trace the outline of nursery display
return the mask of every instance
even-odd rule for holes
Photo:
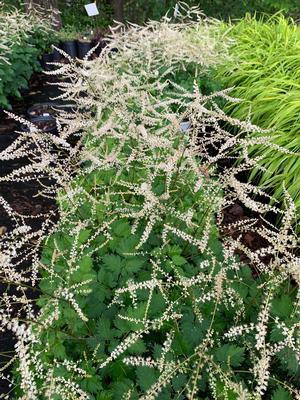
[[[73,25],[79,32],[97,27],[106,30],[115,20],[123,22],[126,21],[143,24],[149,20],[158,20],[168,13],[170,16],[178,0],[150,0],[146,1],[142,0],[121,0],[117,1],[105,0],[96,3],[100,13],[95,17],[89,18],[84,10],[84,6],[89,1],[79,0],[66,1],[58,0],[58,4],[61,14],[63,25]],[[264,14],[262,13],[272,14],[281,11],[288,15],[292,15],[299,18],[299,5],[297,0],[228,0],[188,0],[184,2],[191,6],[200,7],[204,14],[211,17],[228,20],[232,19],[242,18],[246,12]]]
[[[102,35],[97,29],[95,32],[93,30],[87,31],[80,33],[76,31],[70,26],[66,26],[64,29],[59,32],[59,37],[61,42],[59,47],[67,54],[71,57],[74,58],[78,57],[79,59],[83,59],[91,49],[96,47],[98,44],[98,47],[92,52],[91,57],[99,56],[102,47],[106,46]],[[61,53],[59,53],[59,50],[56,50],[57,56],[58,59],[62,57]]]
[[[0,235],[0,399],[21,400],[300,400],[300,261],[298,227],[300,204],[300,142],[298,132],[300,125],[300,29],[294,21],[281,14],[259,17],[261,11],[282,9],[286,14],[298,12],[294,0],[234,2],[204,1],[199,5],[227,19],[250,9],[257,9],[258,14],[227,22],[206,17],[195,2],[149,1],[96,3],[101,13],[93,19],[80,14],[85,2],[78,0],[62,5],[63,29],[53,33],[51,22],[38,13],[25,14],[0,2]],[[111,22],[113,10],[124,16],[134,14],[143,24],[116,22],[107,35],[102,28]],[[31,74],[40,69],[39,59],[45,72]],[[22,91],[30,78],[29,90]],[[54,6],[62,8],[59,0]]]

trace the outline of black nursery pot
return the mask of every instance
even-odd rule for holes
[[[101,41],[95,40],[93,40],[91,44],[92,48],[96,46],[97,45],[99,46],[94,50],[93,55],[97,57],[99,57],[101,53],[102,49],[102,45]]]
[[[50,102],[46,103],[39,103],[35,104],[29,108],[28,107],[27,114],[30,119],[42,116],[46,116],[46,117],[54,115],[56,115],[60,112],[55,109],[61,106],[58,105]],[[49,114],[47,115],[44,114]]]
[[[31,118],[30,122],[37,126],[37,128],[41,130],[46,133],[50,133],[56,136],[58,132],[57,129],[56,119],[52,116],[39,116],[37,117]],[[22,125],[21,128],[24,132],[28,132],[29,130],[28,126]]]
[[[55,62],[59,62],[61,60],[62,56],[61,52],[60,54],[59,51],[57,49],[53,49],[53,61]],[[56,47],[60,49],[62,47],[60,46],[62,45],[58,44],[54,47]]]
[[[52,69],[52,66],[48,64],[54,61],[53,56],[55,55],[52,53],[46,53],[48,54],[44,54],[41,59],[41,65],[44,70],[48,71]]]
[[[29,158],[25,157],[21,157],[23,158],[17,158],[13,160],[5,160],[0,162],[0,176],[2,177],[7,175],[18,169],[27,165],[31,163],[30,162]]]
[[[100,41],[99,44],[95,51],[96,56],[99,57],[102,51],[102,46]]]
[[[79,59],[83,59],[90,50],[91,50],[92,46],[91,42],[82,41],[78,40],[77,43],[77,51],[78,57]]]
[[[104,49],[109,43],[109,42],[106,38],[102,38],[100,42],[101,44],[101,49]]]
[[[75,39],[70,41],[65,41],[62,43],[62,47],[63,51],[65,51],[70,57],[75,58],[77,57],[77,47]]]

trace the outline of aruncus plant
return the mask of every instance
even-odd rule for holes
[[[74,164],[82,165],[75,178],[69,179],[62,163],[55,171],[63,186],[58,195],[61,219],[53,233],[45,240],[42,257],[35,261],[41,275],[39,286],[39,313],[30,315],[30,321],[25,323],[4,310],[1,316],[2,325],[11,327],[18,339],[15,381],[18,385],[16,397],[22,399],[196,399],[200,398],[230,399],[295,398],[299,397],[298,369],[299,353],[299,292],[298,261],[291,251],[298,241],[289,233],[295,210],[288,194],[284,224],[279,232],[260,227],[260,234],[269,239],[270,247],[248,255],[260,272],[259,278],[254,280],[250,268],[242,264],[233,252],[242,246],[239,239],[220,241],[218,230],[223,208],[239,198],[251,209],[265,211],[250,195],[258,189],[238,182],[236,175],[242,169],[253,165],[248,153],[253,141],[233,135],[223,129],[225,121],[241,132],[264,132],[256,126],[227,116],[217,105],[217,97],[232,101],[227,91],[204,96],[196,85],[192,93],[172,81],[165,80],[165,73],[172,74],[202,59],[203,66],[208,66],[220,56],[214,46],[206,59],[199,43],[206,46],[207,35],[214,35],[215,26],[196,18],[196,22],[179,23],[165,20],[142,27],[133,26],[127,31],[112,32],[111,42],[99,60],[62,65],[56,73],[71,77],[72,83],[62,83],[63,95],[73,100],[81,112],[66,115],[59,139],[66,149],[65,138],[82,129],[84,146]],[[227,156],[235,144],[241,144],[245,163],[219,175],[215,167],[216,161]],[[203,42],[198,41],[198,51],[175,50],[170,44],[175,38],[183,45],[193,24],[203,26]],[[184,119],[191,120],[191,128],[183,134],[179,123]],[[262,264],[261,257],[270,253],[275,255],[269,265]],[[241,229],[247,229],[254,221],[248,220],[241,223]],[[208,151],[212,145],[218,150],[213,154]],[[111,55],[110,48],[118,48],[118,52]],[[262,144],[267,145],[268,139],[263,137]],[[297,283],[291,285],[291,274]]]

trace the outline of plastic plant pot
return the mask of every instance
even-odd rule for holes
[[[109,40],[105,38],[103,38],[100,40],[100,44],[97,49],[99,53],[100,56],[101,51],[106,47],[109,45]],[[112,47],[111,52],[116,53],[119,51],[117,48],[113,48]],[[94,41],[96,42],[93,43],[93,48],[98,42]]]
[[[102,48],[101,43],[100,41],[98,46],[95,50],[95,54],[98,58],[99,57],[102,51]],[[97,42],[96,44],[95,42],[95,47],[96,45],[97,44],[98,44]]]
[[[75,58],[77,57],[77,47],[76,42],[75,40],[71,40],[69,41],[65,41],[62,43],[62,47],[63,51],[65,51],[70,57]]]
[[[51,116],[59,114],[60,110],[58,109],[63,107],[58,104],[57,104],[49,102],[47,103],[39,103],[35,104],[29,108],[28,107],[27,114],[30,119],[35,118],[41,116]]]
[[[100,42],[101,44],[101,49],[104,49],[109,43],[108,39],[104,38],[102,38]]]
[[[29,164],[30,164],[30,160],[26,157],[21,157],[23,158],[18,158],[14,160],[7,160],[1,161],[0,166],[0,176],[6,176],[6,175],[11,173],[17,169],[18,169]]]
[[[38,129],[46,133],[50,133],[56,136],[58,132],[57,129],[56,119],[52,116],[51,115],[47,116],[43,115],[44,116],[40,116],[33,118],[32,118],[30,122],[35,125]],[[21,125],[21,130],[24,132],[29,132],[29,128],[25,125]]]
[[[92,46],[91,42],[78,40],[77,43],[77,54],[79,59],[83,59],[86,55],[92,48]]]
[[[29,161],[27,157],[21,157],[23,158],[18,158],[11,160],[1,160],[0,165],[0,176],[2,177],[27,164],[28,164]],[[2,151],[9,147],[14,141],[18,138],[19,134],[15,132],[10,132],[12,133],[4,133],[0,134],[0,151]]]
[[[97,45],[99,46],[94,50],[93,55],[94,56],[99,57],[101,53],[102,49],[102,41],[98,40],[93,40],[91,44],[92,48],[93,48]]]
[[[61,60],[62,56],[61,52],[60,54],[59,51],[57,49],[53,49],[53,61],[55,62],[59,62]],[[62,47],[59,45],[54,46],[60,49]]]
[[[51,64],[50,66],[49,63],[53,62],[53,53],[47,53],[42,56],[41,63],[42,68],[47,71],[51,70],[53,68]]]

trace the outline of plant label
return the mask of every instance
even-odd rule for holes
[[[191,122],[189,121],[184,121],[180,123],[180,127],[183,132],[185,132],[189,129],[191,128]]]
[[[99,13],[96,3],[90,3],[86,5],[85,6],[86,11],[88,15],[89,16],[95,16],[99,14]]]

